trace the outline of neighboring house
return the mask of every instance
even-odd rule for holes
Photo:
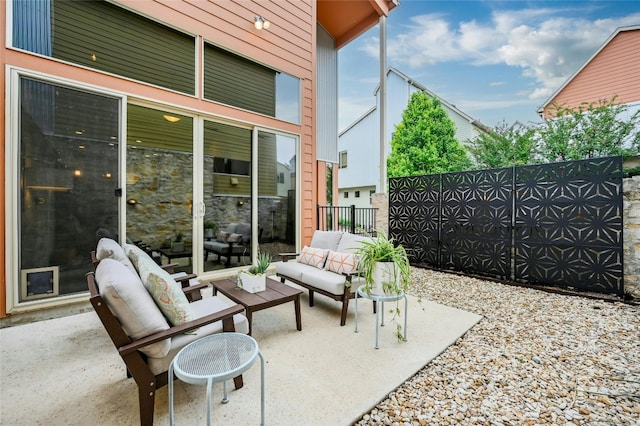
[[[616,104],[627,104],[627,114],[632,114],[640,109],[640,25],[625,27],[620,27],[609,37],[599,49],[540,106],[538,112],[545,119],[553,118],[555,104],[575,109],[584,103],[596,103],[604,99],[610,101],[615,97]]]
[[[316,224],[316,205],[325,203],[327,163],[337,162],[337,50],[373,26],[398,4],[395,0],[344,1],[316,0],[197,0],[111,0],[107,1],[7,0],[0,3],[0,21],[6,30],[0,31],[0,91],[4,98],[0,129],[3,135],[0,228],[5,244],[0,247],[0,317],[55,307],[66,307],[89,300],[85,275],[91,268],[89,254],[101,236],[111,236],[122,242],[139,240],[159,248],[184,235],[190,270],[205,279],[235,275],[236,271],[214,269],[204,256],[204,220],[214,222],[220,231],[233,221],[251,223],[250,253],[255,256],[263,241],[282,241],[296,248],[309,243]],[[253,25],[266,19],[271,25]]]
[[[379,86],[375,89],[376,105],[350,125],[339,134],[338,201],[341,206],[371,207],[371,194],[378,193],[380,160],[379,137],[380,132],[378,106],[380,100]],[[454,122],[456,130],[455,137],[464,144],[473,139],[480,134],[489,130],[485,125],[474,119],[435,94],[419,83],[390,66],[387,72],[387,91],[386,128],[388,132],[385,139],[387,155],[391,152],[391,142],[395,128],[402,120],[402,115],[408,104],[411,96],[415,92],[422,91],[431,97],[439,99],[450,119]]]

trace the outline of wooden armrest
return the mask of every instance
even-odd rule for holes
[[[244,312],[244,306],[237,304],[225,309],[183,324],[171,327],[170,329],[158,332],[134,341],[126,345],[119,347],[118,350],[121,355],[125,355],[133,352],[141,348],[151,344],[186,332],[226,318],[231,318],[233,315]]]
[[[201,290],[202,289],[206,288],[211,284],[209,283],[200,283],[189,286],[183,287],[182,290],[185,294],[188,293]]]
[[[177,277],[173,277],[176,282],[185,285],[182,283],[187,282],[187,283],[192,279],[197,278],[197,275],[193,274],[188,274],[183,276]]]
[[[179,266],[179,263],[172,263],[165,265],[161,265],[161,268],[165,270],[169,273],[174,273],[175,267]]]
[[[285,262],[289,260],[290,259],[297,257],[299,254],[300,253],[279,253],[279,254],[282,258],[283,262]]]

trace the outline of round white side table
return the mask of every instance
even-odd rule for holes
[[[371,300],[378,304],[376,311],[375,349],[379,349],[379,325],[384,327],[384,303],[404,299],[404,319],[403,340],[407,341],[407,331],[408,301],[406,295],[402,290],[400,294],[381,295],[373,294],[368,294],[365,290],[365,284],[358,287],[355,296],[356,313],[355,316],[355,332],[358,333],[358,296],[366,298]],[[380,324],[379,320],[379,314],[382,310],[382,320]]]
[[[226,381],[241,374],[252,366],[258,356],[260,357],[261,365],[261,425],[265,425],[264,412],[265,401],[264,388],[264,359],[254,338],[245,334],[224,332],[203,337],[189,344],[179,351],[172,361],[168,372],[170,424],[174,425],[174,393],[173,374],[182,381],[190,384],[207,385],[207,425],[211,425],[211,390],[213,383],[223,382],[224,396],[222,402],[227,404],[228,400]]]

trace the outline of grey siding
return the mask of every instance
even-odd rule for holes
[[[338,162],[338,84],[337,76],[338,70],[338,57],[334,39],[322,27],[318,26],[317,39],[317,85],[316,89],[317,115],[317,143],[316,150],[317,160],[335,163]]]

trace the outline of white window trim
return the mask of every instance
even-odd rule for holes
[[[11,113],[19,111],[19,100],[20,78],[24,77],[42,81],[49,84],[64,86],[120,99],[121,114],[126,115],[127,96],[122,93],[76,81],[8,65],[6,71],[5,127],[5,210],[6,214],[5,227],[6,231],[5,248],[6,257],[5,262],[6,313],[11,314],[34,310],[35,306],[39,309],[66,305],[80,301],[88,301],[88,292],[79,293],[47,299],[19,302],[20,289],[19,240],[20,234],[18,225],[20,220],[19,207],[20,196],[18,183],[20,150],[18,140],[20,133],[19,113]],[[119,158],[121,170],[118,182],[123,182],[123,177],[126,172],[123,166],[126,143],[119,143]],[[125,188],[123,188],[123,195],[120,199],[119,209],[123,210],[126,197]],[[121,141],[126,141],[126,126],[121,126],[120,131]],[[124,235],[122,228],[119,235]]]

